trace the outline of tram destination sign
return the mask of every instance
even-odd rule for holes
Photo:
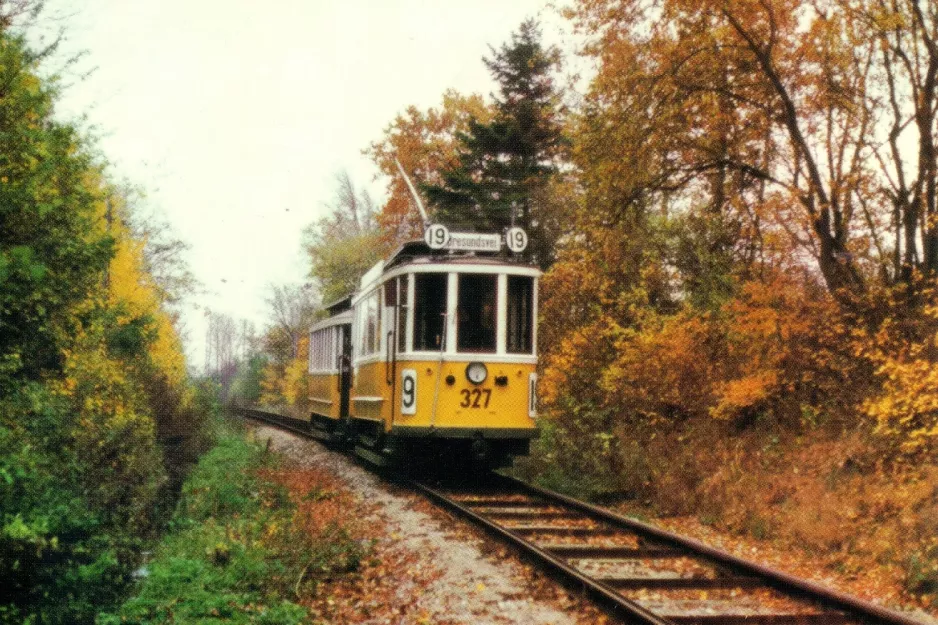
[[[450,232],[443,224],[433,224],[426,229],[424,238],[430,249],[438,249],[487,252],[496,252],[500,251],[503,239],[499,234],[493,234],[466,232]],[[521,252],[527,244],[527,236],[521,228],[512,228],[508,234],[507,241],[509,249],[514,252]]]

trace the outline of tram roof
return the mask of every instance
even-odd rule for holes
[[[324,319],[316,323],[309,328],[310,333],[327,327],[344,324],[348,324],[352,322],[353,315],[351,309],[347,309]]]
[[[322,308],[329,312],[329,316],[334,316],[342,312],[351,308],[352,295],[348,294],[338,299],[323,305]]]

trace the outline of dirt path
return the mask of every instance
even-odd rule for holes
[[[320,615],[336,622],[387,623],[415,623],[560,625],[605,622],[605,617],[583,600],[573,596],[514,557],[506,548],[483,537],[475,529],[435,508],[419,497],[386,483],[345,456],[328,450],[317,443],[270,427],[258,426],[254,434],[261,440],[269,439],[271,447],[302,467],[315,467],[334,475],[358,497],[359,505],[348,513],[375,530],[375,555],[385,569],[376,579],[360,581],[368,590],[356,589],[360,597],[352,601],[348,611]]]

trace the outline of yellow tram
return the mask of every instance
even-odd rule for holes
[[[329,307],[330,317],[312,327],[310,335],[309,387],[313,426],[334,439],[353,442],[359,454],[378,461],[432,451],[497,466],[508,464],[511,456],[527,454],[530,439],[536,436],[536,324],[539,269],[494,252],[471,251],[462,253],[447,233],[448,248],[433,250],[430,231],[426,240],[407,243],[388,260],[379,262],[363,276],[356,294]],[[465,247],[479,246],[470,240]]]

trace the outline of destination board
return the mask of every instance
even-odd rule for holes
[[[426,242],[431,249],[488,252],[496,252],[500,251],[503,239],[501,235],[470,232],[450,232],[443,224],[433,224],[426,229],[424,237]],[[509,230],[507,234],[507,244],[510,250],[517,253],[523,250],[527,245],[528,239],[523,229],[515,227]]]

